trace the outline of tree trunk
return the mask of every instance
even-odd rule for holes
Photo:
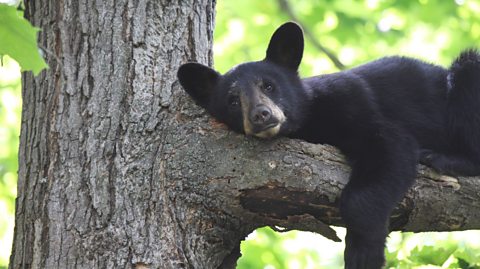
[[[336,150],[330,147],[289,140],[262,141],[231,133],[212,120],[186,96],[176,80],[176,71],[180,64],[190,60],[210,65],[215,1],[132,1],[118,0],[96,1],[67,1],[27,0],[25,15],[40,29],[39,44],[44,48],[50,68],[36,78],[26,73],[23,78],[23,103],[16,224],[10,268],[234,268],[239,254],[239,242],[253,229],[267,224],[318,232],[332,239],[338,238],[324,223],[341,225],[336,206],[340,191],[348,177],[348,168]],[[411,231],[480,229],[480,185],[477,178],[452,179],[432,174],[430,170],[422,169],[421,178],[392,216],[392,228]]]

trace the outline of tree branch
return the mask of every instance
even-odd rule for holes
[[[325,54],[334,64],[339,70],[343,70],[345,69],[345,65],[328,49],[321,44],[315,37],[312,33],[298,18],[294,13],[288,1],[289,0],[278,0],[279,5],[282,10],[294,21],[301,25],[305,34],[307,38],[309,38],[312,43],[314,46],[316,48]]]
[[[268,225],[317,232],[335,241],[339,240],[328,225],[344,226],[338,211],[338,202],[341,191],[348,180],[349,169],[340,153],[333,146],[311,144],[297,140],[281,139],[270,141],[249,138],[219,129],[217,124],[203,128],[193,127],[192,131],[206,150],[191,155],[207,160],[212,166],[205,175],[197,175],[205,181],[194,183],[210,186],[212,200],[212,204],[222,204],[228,215],[236,216],[243,221],[242,227],[251,230],[255,228]],[[480,177],[466,177],[454,178],[440,175],[420,164],[416,183],[397,207],[392,215],[390,225],[392,230],[411,231],[417,232],[426,231],[454,231],[480,228]],[[187,155],[181,154],[185,162],[189,162]]]

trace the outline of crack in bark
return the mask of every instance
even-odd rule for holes
[[[277,182],[271,182],[268,184],[255,189],[247,189],[241,190],[240,201],[241,205],[246,209],[259,214],[263,214],[276,219],[286,219],[290,216],[308,214],[320,219],[326,219],[328,224],[336,225],[340,224],[338,217],[333,217],[339,215],[338,208],[338,200],[332,204],[329,200],[329,198],[314,192],[307,192],[304,190],[297,190],[283,186]]]

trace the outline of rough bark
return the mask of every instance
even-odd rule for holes
[[[28,74],[23,77],[23,107],[15,236],[10,268],[233,268],[239,253],[239,242],[252,230],[263,225],[277,225],[288,228],[317,231],[335,240],[335,234],[323,223],[341,225],[336,206],[339,194],[348,177],[348,168],[336,150],[330,147],[283,139],[263,141],[231,133],[214,122],[183,93],[175,77],[178,66],[189,59],[210,65],[215,2],[205,0],[172,2],[168,1],[98,0],[63,1],[37,0],[26,2],[26,14],[33,24],[41,28],[40,43],[45,49],[50,68],[35,78]],[[392,228],[411,231],[480,229],[480,185],[477,177],[448,181],[423,169],[420,178],[392,217]]]

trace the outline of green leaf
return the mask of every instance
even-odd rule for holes
[[[4,4],[0,4],[0,55],[9,55],[19,63],[23,71],[32,70],[35,76],[43,69],[48,67],[44,60],[40,55],[37,47],[36,36],[39,29],[34,27],[26,20],[18,15],[18,13],[15,7]]]
[[[442,266],[449,257],[453,254],[457,247],[458,246],[446,244],[442,247],[430,246],[417,247],[411,251],[411,259],[416,261],[420,264],[428,264]]]

